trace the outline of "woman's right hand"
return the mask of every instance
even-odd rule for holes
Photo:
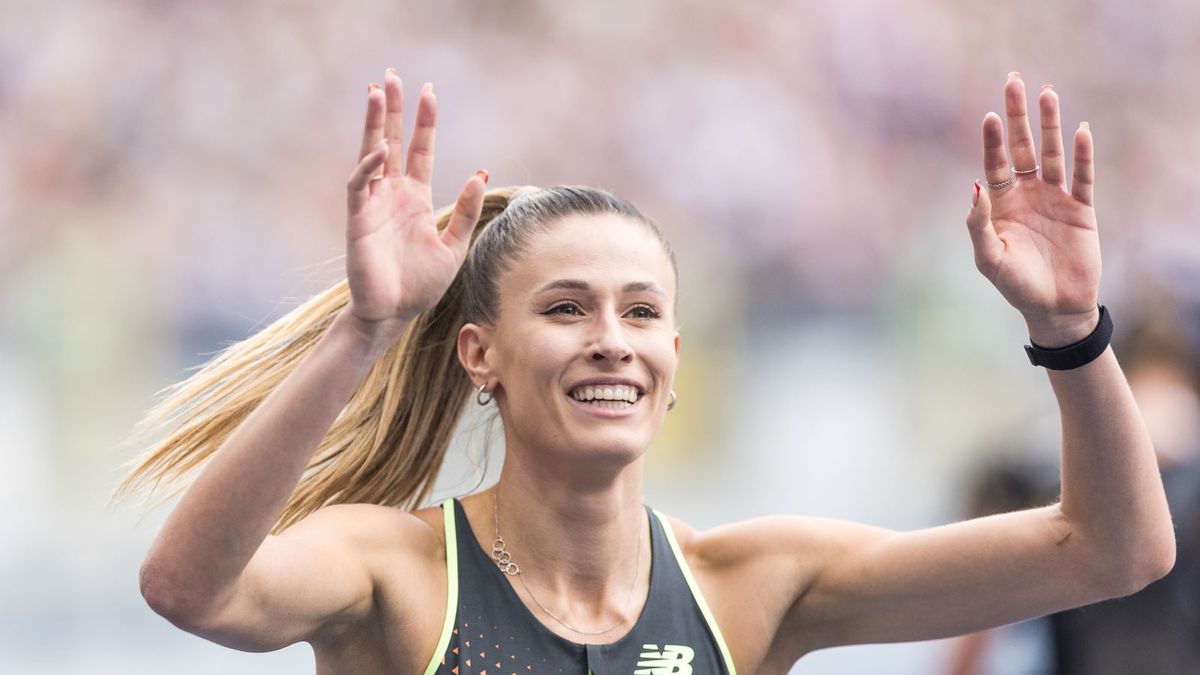
[[[447,227],[440,234],[435,227],[431,190],[437,101],[428,82],[422,88],[407,158],[402,165],[403,105],[402,82],[393,69],[388,69],[383,90],[376,84],[370,85],[360,162],[348,182],[347,275],[351,293],[349,309],[353,317],[371,328],[405,324],[437,303],[450,284],[466,256],[471,235],[481,212],[487,173],[480,170],[461,189]]]

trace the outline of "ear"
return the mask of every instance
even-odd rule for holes
[[[676,361],[676,367],[679,363],[681,337],[678,331],[676,331],[673,341]]]
[[[487,327],[468,322],[461,327],[457,337],[457,354],[460,362],[470,377],[476,388],[481,384],[487,383],[491,374],[488,359],[488,355],[491,343],[491,336]]]

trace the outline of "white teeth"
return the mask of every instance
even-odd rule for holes
[[[603,400],[597,400],[590,403],[593,405],[597,405],[606,409],[616,409],[629,407],[633,404],[627,401]]]
[[[592,386],[577,387],[570,395],[578,401],[603,401],[625,403],[635,403],[639,397],[638,388],[626,385],[612,385]]]

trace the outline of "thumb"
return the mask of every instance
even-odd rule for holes
[[[998,268],[1004,245],[997,235],[991,221],[991,210],[990,197],[987,190],[983,189],[977,179],[974,184],[974,202],[966,217],[966,221],[974,249],[976,268],[988,278],[990,273]]]

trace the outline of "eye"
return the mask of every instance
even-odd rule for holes
[[[652,319],[660,318],[661,314],[652,307],[648,305],[637,305],[629,311],[642,313],[635,318]]]
[[[576,303],[563,302],[554,306],[542,314],[549,315],[565,315],[569,316],[581,314],[581,309]],[[570,310],[569,312],[565,311],[559,311],[563,309]]]

